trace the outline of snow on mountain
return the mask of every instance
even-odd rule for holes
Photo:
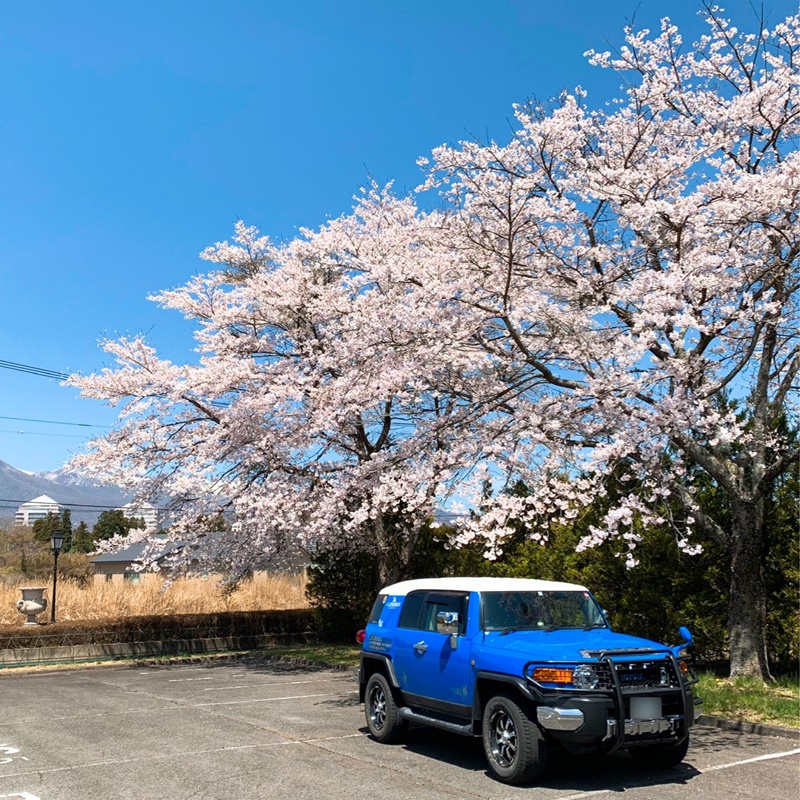
[[[97,488],[109,488],[109,485],[89,476],[82,475],[70,470],[66,467],[62,467],[56,470],[40,473],[30,473],[46,479],[62,486],[83,486]]]
[[[62,469],[46,473],[29,473],[15,468],[0,460],[0,522],[5,523],[12,522],[19,505],[41,495],[47,495],[70,511],[73,524],[84,521],[91,526],[96,522],[99,515],[103,510],[118,508],[124,505],[128,499],[118,487],[101,484],[95,480],[81,478]]]

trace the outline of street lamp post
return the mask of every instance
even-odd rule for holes
[[[51,535],[50,541],[51,545],[51,550],[54,556],[53,581],[53,586],[51,608],[51,623],[55,623],[56,619],[56,599],[57,577],[57,561],[65,539],[64,534],[59,531],[54,531]]]

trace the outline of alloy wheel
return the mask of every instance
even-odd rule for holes
[[[504,710],[497,710],[493,716],[491,722],[491,730],[490,745],[493,756],[500,766],[509,767],[513,764],[517,754],[517,733],[513,718]]]

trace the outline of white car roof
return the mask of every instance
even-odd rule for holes
[[[390,585],[381,590],[382,595],[404,596],[410,592],[420,590],[478,592],[544,591],[589,591],[585,587],[570,583],[532,579],[482,577],[452,577],[448,578],[420,579],[404,581]]]

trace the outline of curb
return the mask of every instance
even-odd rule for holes
[[[283,655],[271,655],[267,652],[263,652],[262,657],[265,661],[270,662],[285,663],[291,665],[310,667],[314,667],[326,670],[344,672],[353,672],[357,667],[351,665],[337,664],[332,664],[325,662]]]
[[[148,666],[159,666],[181,664],[204,664],[223,661],[243,661],[252,660],[264,663],[280,663],[299,667],[348,673],[352,673],[355,667],[351,665],[336,664],[279,654],[270,654],[268,650],[256,648],[236,651],[232,650],[213,652],[179,652],[164,654],[149,654],[106,657],[102,658],[73,659],[7,664],[0,663],[0,677],[4,672],[13,673],[21,673],[48,668],[57,669],[75,669],[125,665]]]
[[[308,642],[310,634],[306,633],[273,633],[250,636],[234,636],[192,639],[122,643],[115,642],[77,645],[7,649],[0,649],[0,669],[12,667],[36,666],[61,663],[168,656],[197,655],[218,655],[233,651],[256,650],[270,646],[292,644],[304,644]]]
[[[800,739],[800,729],[734,720],[708,715],[701,715],[695,719],[695,724],[735,732],[770,737],[793,739]]]

